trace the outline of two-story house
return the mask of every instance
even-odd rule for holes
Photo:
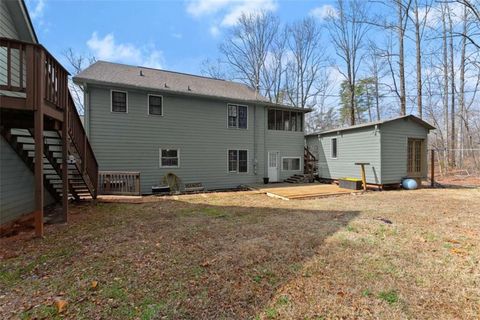
[[[85,116],[84,124],[99,164],[99,171],[135,171],[141,174],[141,194],[150,194],[153,186],[162,184],[162,177],[169,173],[175,174],[184,183],[200,182],[208,189],[232,188],[240,185],[260,183],[267,176],[270,182],[282,181],[294,174],[303,173],[304,137],[304,114],[311,110],[273,104],[246,85],[229,81],[169,71],[98,61],[73,78],[74,82],[84,88]]]

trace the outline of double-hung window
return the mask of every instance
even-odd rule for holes
[[[246,106],[232,104],[228,104],[227,108],[228,110],[228,127],[231,128],[247,129],[248,125],[248,107]]]
[[[123,91],[112,90],[111,93],[111,111],[114,112],[127,113],[128,108],[127,99],[127,92]]]
[[[163,168],[178,168],[180,165],[180,154],[179,149],[160,149],[160,167]]]
[[[149,115],[163,115],[163,97],[158,95],[153,95],[149,94],[148,97],[148,111]]]
[[[228,171],[231,172],[244,173],[248,172],[248,151],[246,150],[228,150]]]

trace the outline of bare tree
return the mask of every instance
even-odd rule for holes
[[[220,51],[234,73],[234,78],[243,81],[259,92],[261,92],[261,83],[267,59],[270,49],[279,29],[279,23],[278,18],[269,13],[263,12],[259,13],[242,14],[238,20],[238,22],[230,31],[230,33],[220,47]]]
[[[319,88],[315,86],[321,74],[321,70],[326,68],[327,60],[325,51],[321,41],[321,36],[320,29],[316,22],[313,18],[309,17],[292,25],[289,29],[290,38],[289,36],[288,46],[293,56],[287,66],[287,90],[289,101],[293,106],[303,108],[309,104],[312,106],[313,99],[318,93]]]
[[[455,90],[456,92],[455,83],[455,69],[454,46],[454,30],[452,18],[452,11],[449,5],[447,7],[448,18],[449,38],[450,62],[450,90],[451,88],[450,97],[451,98],[450,105],[451,126],[450,133],[450,148],[452,152],[450,159],[451,165],[455,167],[456,132],[456,119],[455,96]],[[445,120],[448,121],[448,119]]]
[[[406,97],[405,74],[405,59],[404,46],[405,34],[407,26],[409,12],[411,4],[411,0],[393,0],[396,2],[397,12],[397,27],[398,39],[399,73],[400,99],[400,114],[405,116],[406,112]]]
[[[366,10],[365,3],[360,0],[337,0],[336,5],[336,12],[332,12],[327,19],[329,25],[329,29],[332,41],[335,47],[337,56],[343,61],[345,67],[339,69],[340,73],[344,76],[349,86],[350,96],[350,124],[355,125],[355,91],[357,76],[362,58],[362,50],[369,27],[365,23],[367,15]]]
[[[228,79],[227,73],[220,59],[213,61],[209,59],[207,59],[202,62],[201,71],[201,73],[206,76],[217,79],[221,79],[226,80]]]
[[[265,94],[269,100],[275,103],[284,103],[286,99],[286,87],[285,80],[286,66],[288,58],[286,50],[286,47],[288,39],[288,32],[287,28],[283,28],[272,41],[271,48],[264,67],[262,74],[261,84],[264,89]]]
[[[428,0],[422,3],[421,0],[414,0],[413,17],[409,17],[413,21],[415,37],[416,60],[417,104],[417,114],[421,119],[423,116],[423,94],[422,71],[422,42],[427,21],[430,11],[432,7],[432,1]],[[423,14],[419,14],[421,9]]]
[[[73,83],[71,78],[79,73],[86,67],[96,61],[96,58],[92,56],[88,57],[84,56],[85,55],[75,53],[72,48],[68,48],[63,54],[68,63],[67,68],[71,75],[68,82],[69,88],[76,106],[80,114],[84,115],[84,88]]]

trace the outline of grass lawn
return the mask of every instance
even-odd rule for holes
[[[71,224],[47,226],[45,240],[31,239],[31,232],[0,240],[0,313],[2,318],[145,319],[329,319],[337,318],[416,319],[480,319],[480,189],[425,190],[373,192],[362,195],[351,195],[311,200],[284,201],[248,192],[182,196],[144,204],[106,204],[73,206]],[[68,304],[62,314],[57,314],[54,299],[66,300]]]

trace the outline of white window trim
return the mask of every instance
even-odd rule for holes
[[[159,167],[162,168],[180,168],[181,162],[181,155],[180,148],[175,148],[171,147],[173,148],[159,148]],[[166,149],[172,149],[177,150],[178,165],[176,166],[163,166],[162,163],[162,150]]]
[[[164,99],[162,95],[156,94],[147,94],[147,115],[150,116],[163,117],[164,115]],[[150,100],[150,96],[160,97],[162,102],[161,107],[161,114],[151,114],[150,111],[150,106],[149,104]]]
[[[128,91],[112,89],[110,91],[110,109],[111,113],[119,114],[128,113],[129,106],[128,101]],[[113,111],[113,92],[122,92],[126,94],[126,112]]]
[[[226,152],[227,156],[227,173],[232,174],[242,174],[240,175],[248,174],[250,170],[249,150],[245,148],[228,148]],[[242,151],[246,151],[247,153],[247,171],[245,172],[239,172],[239,156],[237,153],[237,170],[235,171],[230,171],[229,168],[229,151],[233,151],[231,150]]]
[[[281,164],[282,171],[302,171],[301,161],[302,157],[292,156],[284,156],[286,157],[281,157],[281,161],[282,165]],[[284,167],[283,159],[299,159],[299,169],[297,170],[290,169],[286,170]]]
[[[234,103],[227,103],[226,114],[226,125],[228,129],[239,130],[248,130],[249,128],[249,106],[247,105],[238,104]],[[239,128],[238,125],[238,119],[239,121],[238,112],[238,107],[237,110],[237,122],[236,127],[230,127],[229,124],[229,106],[239,106],[246,107],[247,109],[247,127],[245,128]]]
[[[338,137],[335,137],[330,139],[330,158],[335,160],[338,159]],[[333,157],[333,142],[334,138],[336,141],[336,157]]]

